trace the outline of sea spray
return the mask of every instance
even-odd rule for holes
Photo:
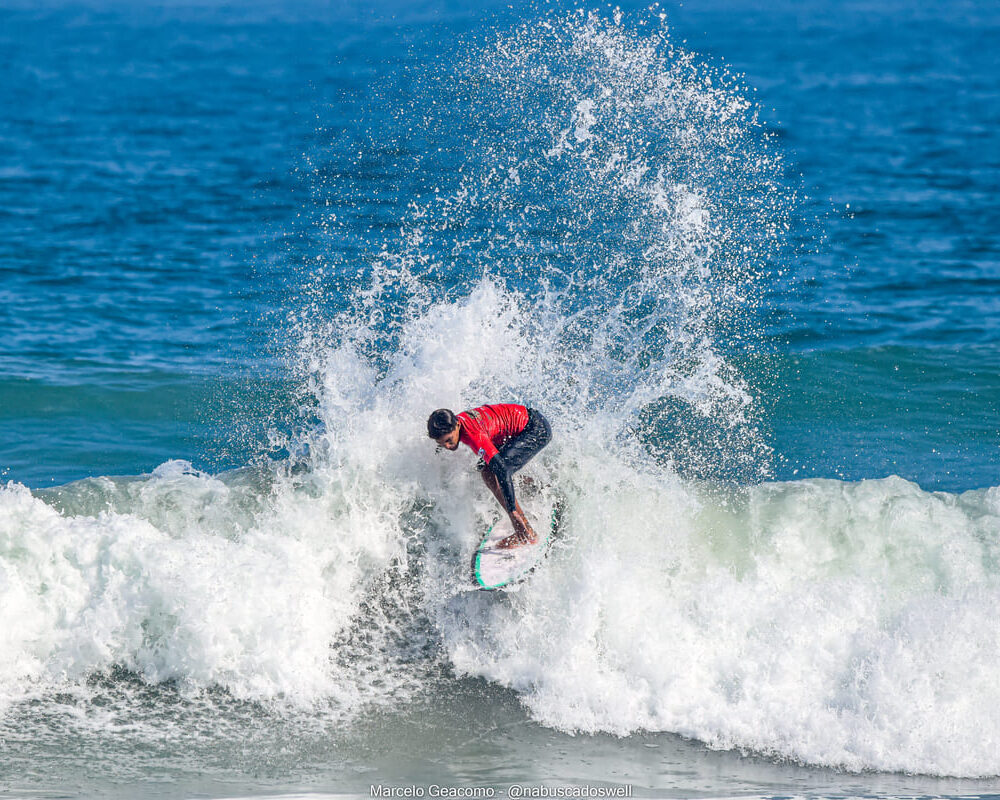
[[[477,369],[476,384],[456,387],[467,404],[489,396],[533,399],[564,425],[599,419],[607,437],[641,438],[654,455],[690,476],[758,480],[770,473],[770,459],[755,393],[731,356],[757,347],[754,329],[755,288],[770,266],[786,223],[791,194],[778,184],[781,160],[758,126],[755,109],[733,79],[673,45],[663,25],[644,19],[638,24],[574,12],[544,19],[469,50],[459,74],[422,76],[412,100],[398,111],[393,153],[421,142],[414,166],[420,188],[396,230],[374,237],[371,263],[339,262],[338,238],[347,224],[342,215],[320,216],[332,244],[309,290],[313,299],[301,325],[310,348],[350,346],[372,366],[375,380],[397,367],[423,318],[488,286],[497,292],[497,310],[482,306],[480,325],[496,329],[509,303],[517,304],[516,335],[493,338],[464,330],[441,332],[453,358],[490,358],[490,352],[507,353],[498,371]],[[326,306],[346,307],[330,324],[317,326]],[[444,358],[422,365],[439,373],[456,372]]]

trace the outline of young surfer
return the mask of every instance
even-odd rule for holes
[[[499,542],[496,547],[507,548],[536,543],[539,539],[527,521],[515,497],[512,476],[519,470],[551,440],[551,429],[548,422],[539,411],[515,404],[484,405],[455,415],[450,409],[438,409],[429,416],[427,423],[428,435],[440,446],[453,451],[457,449],[460,442],[469,446],[481,459],[478,467],[484,482],[508,514],[515,532]]]

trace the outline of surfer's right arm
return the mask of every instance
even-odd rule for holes
[[[505,509],[508,513],[513,514],[517,509],[513,483],[511,474],[508,467],[498,452],[489,461],[485,463],[484,468],[489,469],[493,474],[496,479],[501,492]]]
[[[517,509],[511,471],[492,440],[486,432],[480,428],[472,425],[467,425],[464,432],[469,441],[471,446],[482,460],[483,469],[488,469],[495,478],[500,492],[497,498],[508,513],[513,514]]]

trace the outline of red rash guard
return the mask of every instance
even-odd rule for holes
[[[498,454],[498,449],[510,439],[523,431],[528,422],[528,413],[525,406],[513,404],[484,405],[475,409],[463,412],[456,416],[461,426],[460,441],[468,446],[488,463]]]

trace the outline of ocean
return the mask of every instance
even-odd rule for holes
[[[994,2],[696,0],[613,4],[424,2],[0,1],[0,729],[0,798],[87,798],[468,796],[801,797],[979,797],[1000,794],[1000,10]],[[545,411],[554,440],[524,471],[542,491],[525,509],[539,519],[549,492],[565,499],[559,534],[542,567],[509,591],[475,592],[468,576],[474,546],[500,512],[478,478],[472,452],[436,452],[424,426],[430,410],[515,401]]]

